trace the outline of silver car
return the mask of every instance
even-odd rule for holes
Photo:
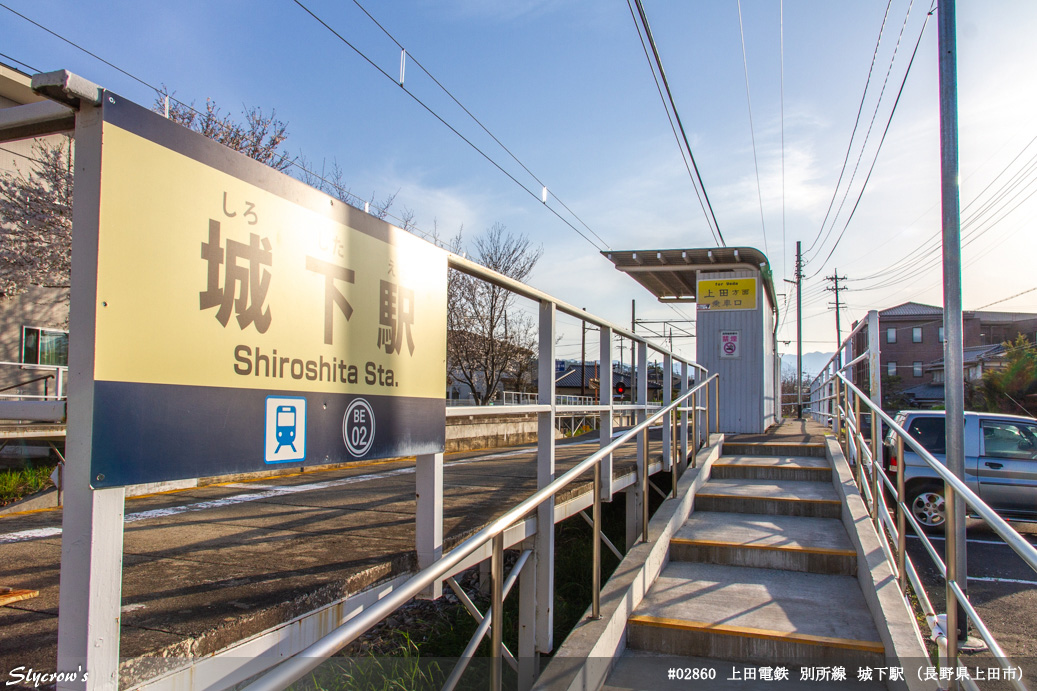
[[[965,483],[986,503],[1006,519],[1037,521],[1037,420],[1027,417],[989,413],[965,412]],[[907,505],[918,522],[928,530],[941,531],[946,520],[943,480],[915,453],[905,446],[905,496]],[[937,459],[946,464],[945,411],[900,411],[895,421]],[[890,475],[895,476],[897,466],[895,433],[889,431],[884,442],[884,455],[887,459]]]

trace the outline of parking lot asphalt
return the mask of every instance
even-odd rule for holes
[[[414,458],[332,470],[310,469],[300,474],[214,485],[126,500],[122,588],[121,659],[149,656],[200,657],[391,577],[416,570]],[[0,517],[0,586],[39,590],[39,596],[0,608],[0,678],[7,682],[8,671],[20,666],[46,672],[55,671],[61,550],[61,510],[53,509]],[[536,490],[535,447],[447,454],[444,466],[444,543],[448,549]],[[560,474],[599,448],[597,439],[556,446],[556,474]],[[633,471],[635,450],[629,445],[615,455],[614,478]],[[567,495],[590,490],[590,475]],[[653,456],[661,451],[660,442],[652,441]]]
[[[966,553],[968,572],[968,593],[970,600],[1009,658],[1022,668],[1023,680],[1030,688],[1037,686],[1037,575],[996,533],[980,520],[968,519]],[[907,551],[920,575],[936,612],[941,613],[946,610],[946,591],[943,579],[918,538],[910,535]],[[961,662],[972,672],[977,667],[984,669],[998,667],[991,652],[962,653]],[[1037,545],[1037,523],[1011,523],[1031,544]],[[980,684],[983,689],[1012,689],[1004,680],[998,682],[990,681]],[[943,557],[946,541],[940,536],[930,536],[937,552]]]

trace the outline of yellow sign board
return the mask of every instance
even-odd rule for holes
[[[698,281],[696,297],[698,309],[714,311],[733,310],[751,310],[757,308],[757,290],[758,278],[733,278],[731,279],[703,279]]]
[[[98,142],[85,137],[83,189],[99,189],[99,195],[77,197],[77,219],[96,218],[96,254],[90,242],[79,242],[73,256],[74,274],[97,278],[92,292],[89,281],[73,281],[72,305],[76,323],[93,323],[93,335],[80,328],[72,332],[73,343],[92,343],[92,426],[91,469],[94,488],[261,470],[272,464],[311,465],[442,452],[445,442],[447,252],[106,91]],[[81,222],[75,232],[86,239],[92,226]]]
[[[382,238],[347,226],[347,214],[357,212],[331,197],[324,213],[303,206],[108,123],[105,128],[97,275],[95,380],[106,381],[442,398],[445,390],[446,253],[404,231],[386,225]]]

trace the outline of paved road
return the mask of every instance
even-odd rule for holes
[[[378,581],[414,570],[414,464],[413,459],[205,487],[127,500],[123,566],[121,658],[160,654],[179,656],[211,654],[231,643],[360,590]],[[0,585],[40,590],[40,597],[0,608],[0,681],[7,682],[9,670],[22,666],[50,672],[55,669],[61,534],[60,509],[0,517]],[[532,447],[447,455],[444,472],[444,536],[448,548],[535,491],[535,452]],[[557,446],[555,467],[560,474],[597,449],[597,441]],[[614,477],[632,471],[634,451],[617,455]],[[577,492],[589,487],[590,475]]]
[[[1037,574],[982,521],[969,519],[967,533],[968,594],[984,621],[1008,656],[1016,660],[1023,670],[1024,680],[1031,689],[1037,687]],[[945,589],[943,580],[918,538],[909,539],[908,552],[920,574],[936,612],[945,612]],[[970,669],[996,666],[989,653],[964,654],[963,659]],[[1037,546],[1037,523],[1012,523],[1013,527]],[[934,538],[933,545],[942,556],[945,542],[942,538]],[[1007,683],[981,684],[981,688],[1009,688]]]

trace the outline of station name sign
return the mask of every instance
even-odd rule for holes
[[[437,247],[114,95],[106,95],[103,116],[96,269],[92,470],[95,487],[262,470],[277,462],[306,465],[439,452],[444,446],[447,254]]]

